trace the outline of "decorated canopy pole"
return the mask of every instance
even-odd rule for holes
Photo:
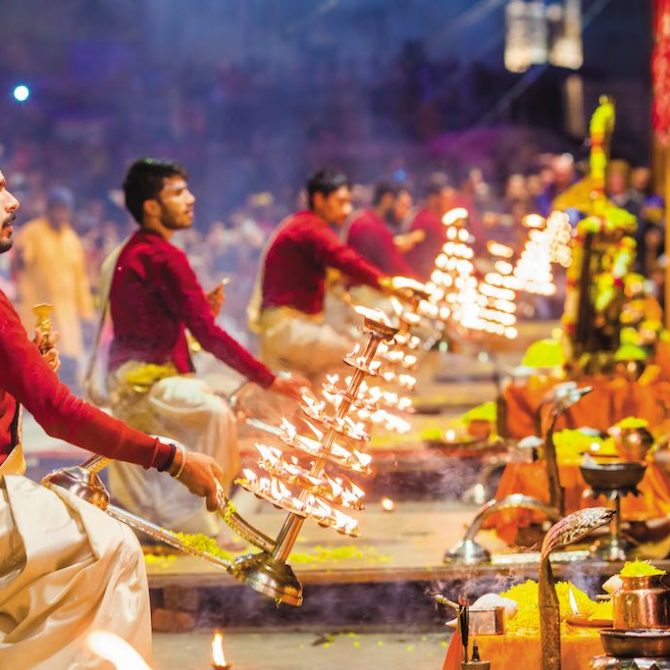
[[[656,141],[663,147],[664,165],[664,193],[666,205],[666,231],[670,229],[670,211],[666,204],[670,201],[670,0],[655,0],[654,31],[654,47],[652,57],[653,100],[652,119]],[[666,327],[670,327],[670,264],[666,269],[665,292],[665,319]],[[670,257],[670,235],[665,234],[666,257]]]

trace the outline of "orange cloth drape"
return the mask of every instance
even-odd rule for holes
[[[645,521],[649,519],[670,515],[670,481],[663,471],[653,463],[649,463],[644,478],[638,487],[641,493],[640,497],[626,496],[622,501],[622,519],[630,521]],[[497,500],[513,493],[520,493],[548,502],[548,486],[544,462],[539,461],[534,463],[515,463],[507,465],[503,473],[496,495]],[[589,488],[582,478],[578,464],[564,464],[559,466],[559,476],[561,484],[565,490],[566,514],[581,508],[606,504],[603,498],[584,497],[584,493]],[[510,544],[514,544],[517,528],[526,527],[533,522],[540,522],[545,519],[541,514],[526,509],[512,509],[492,515],[486,526],[495,528],[499,536]]]
[[[653,428],[666,419],[666,412],[670,410],[670,382],[659,378],[648,384],[629,381],[622,377],[611,378],[600,376],[590,376],[580,379],[579,386],[592,386],[594,390],[568,410],[558,423],[558,429],[567,428],[589,427],[606,430],[619,421],[629,416],[635,416],[647,420]],[[507,404],[507,427],[510,436],[519,439],[534,433],[533,416],[547,392],[562,380],[546,378],[532,378],[525,384],[511,383],[504,389],[504,397]]]
[[[657,348],[653,369],[649,369],[639,381],[630,381],[623,377],[609,377],[598,375],[581,378],[578,385],[593,387],[593,391],[573,406],[558,423],[557,429],[587,427],[605,430],[630,415],[646,419],[654,430],[667,424],[670,413],[670,344],[663,342]],[[507,408],[508,431],[512,437],[521,438],[534,433],[534,414],[547,392],[561,380],[539,376],[530,378],[526,383],[510,383],[504,391]],[[622,502],[622,518],[631,521],[641,521],[670,515],[670,480],[661,468],[650,461],[644,478],[639,487],[641,497],[627,496]],[[500,499],[513,493],[520,493],[548,502],[548,487],[544,463],[515,463],[508,465],[503,473],[496,496]],[[565,490],[566,511],[569,513],[581,508],[604,503],[603,499],[583,498],[588,487],[580,475],[578,463],[559,463],[559,478]],[[512,544],[518,528],[527,526],[534,521],[541,521],[543,517],[536,512],[525,510],[511,510],[491,516],[486,527],[494,527],[502,538]]]
[[[542,668],[541,648],[539,634],[535,636],[526,636],[506,634],[499,636],[478,636],[477,640],[482,660],[491,661],[491,668],[496,670],[537,669]],[[561,638],[561,660],[562,670],[583,670],[590,667],[590,661],[594,656],[603,655],[604,652],[597,629],[575,629]],[[462,648],[459,634],[455,633],[449,645],[442,670],[461,670]]]

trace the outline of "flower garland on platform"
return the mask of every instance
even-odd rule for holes
[[[644,360],[651,355],[658,336],[658,329],[649,326],[651,316],[644,305],[643,284],[636,280],[632,271],[636,254],[635,232],[637,228],[636,218],[627,211],[614,206],[605,196],[605,186],[610,140],[614,126],[615,114],[614,104],[610,98],[603,96],[590,121],[590,198],[579,207],[587,214],[578,222],[572,242],[572,263],[567,271],[566,296],[562,322],[566,336],[567,358],[582,369],[604,366],[609,369],[617,362],[625,362],[634,348],[635,354],[630,360]],[[590,246],[589,262],[585,258],[587,242]],[[587,297],[580,295],[581,291],[588,291]],[[585,303],[589,307],[582,313]]]
[[[619,292],[623,291],[625,277],[631,270],[635,257],[636,243],[632,236],[636,228],[636,218],[624,210],[611,206],[604,209],[602,216],[588,216],[578,223],[572,249],[572,262],[567,271],[566,296],[565,306],[562,322],[568,336],[573,337],[576,333],[579,304],[579,286],[583,267],[584,245],[588,235],[595,235],[595,252],[601,254],[600,271],[591,279],[594,290],[593,303],[596,315],[603,315],[614,300]]]

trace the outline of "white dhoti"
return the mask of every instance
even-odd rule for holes
[[[110,667],[87,648],[86,639],[93,630],[115,633],[135,648],[147,661],[151,662],[151,630],[148,586],[142,553],[133,532],[97,508],[63,490],[51,491],[20,475],[7,473],[0,482],[0,667],[15,670],[95,670]],[[6,471],[7,462],[0,471]]]
[[[110,385],[111,397],[121,399],[112,403],[113,414],[131,426],[149,434],[158,434],[179,441],[192,451],[212,456],[221,466],[225,474],[224,487],[228,494],[240,467],[236,422],[233,413],[223,399],[214,393],[204,381],[190,376],[170,376],[154,383],[146,393],[129,396],[120,392],[126,375],[143,364],[130,362],[124,365],[111,376]],[[123,508],[172,529],[184,532],[217,535],[224,526],[214,514],[207,511],[204,500],[192,494],[180,483],[165,473],[122,462],[114,462],[108,467],[110,492]]]
[[[297,372],[312,378],[325,373],[335,371],[343,366],[342,358],[354,348],[353,339],[342,334],[321,318],[310,316],[289,308],[264,308],[260,318],[260,338],[261,358],[265,364],[274,369],[284,369]]]

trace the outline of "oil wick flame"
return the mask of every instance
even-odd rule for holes
[[[213,665],[216,667],[228,667],[227,661],[226,661],[223,649],[223,637],[220,632],[216,632],[211,643],[212,657]]]

